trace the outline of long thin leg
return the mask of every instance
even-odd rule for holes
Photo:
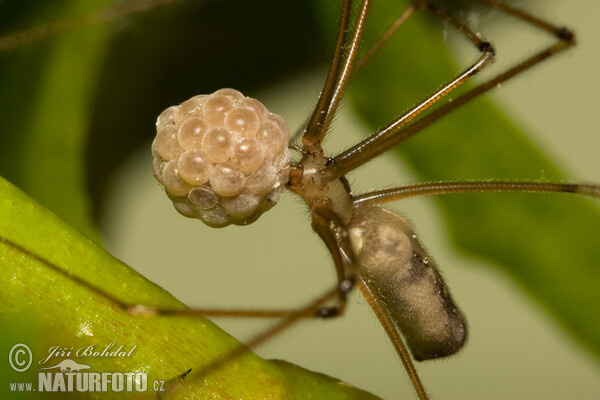
[[[380,190],[356,196],[352,199],[355,205],[377,205],[410,197],[429,195],[472,192],[552,192],[569,193],[585,195],[600,198],[600,185],[588,184],[552,183],[528,182],[501,181],[467,182],[437,182],[403,186],[395,188]]]
[[[78,276],[71,273],[43,257],[36,254],[7,238],[0,236],[0,242],[9,246],[21,253],[43,264],[57,273],[66,277],[112,303],[117,307],[133,316],[139,317],[162,316],[200,316],[223,317],[262,318],[269,318],[294,317],[303,310],[301,309],[275,309],[263,310],[241,309],[193,309],[189,308],[171,309],[162,309],[151,306],[138,304],[129,304],[124,302],[119,298],[104,290],[91,284]],[[323,316],[318,311],[312,316],[319,317]]]
[[[299,309],[282,312],[273,312],[271,316],[263,312],[261,315],[250,315],[243,310],[241,316],[245,317],[252,316],[264,317],[265,316],[282,317],[280,321],[276,322],[273,326],[257,335],[247,342],[229,351],[198,371],[188,371],[169,383],[166,396],[176,391],[184,385],[192,381],[203,377],[227,363],[232,361],[277,335],[301,320],[318,316],[323,316],[322,310],[324,305],[339,296],[340,291],[348,291],[353,287],[346,279],[343,286],[338,284]],[[111,302],[117,307],[136,316],[152,316],[156,315],[167,316],[197,316],[207,310],[193,310],[185,309],[165,310],[144,306],[129,306],[111,294],[89,283],[48,260],[32,252],[9,239],[0,235],[0,242],[9,246],[28,257],[32,258],[54,271]],[[185,381],[181,378],[186,377]]]
[[[557,38],[558,42],[552,45],[495,77],[468,91],[452,101],[431,112],[410,125],[399,128],[392,129],[393,125],[397,120],[382,129],[350,149],[334,157],[329,168],[326,172],[327,178],[331,180],[343,175],[365,163],[410,137],[444,116],[473,99],[539,63],[575,44],[575,38],[573,33],[564,27],[558,27],[530,15],[522,11],[491,0],[478,0],[491,6],[501,8],[498,4],[502,4],[501,9],[506,12],[552,34]]]
[[[339,316],[344,312],[346,305],[346,294],[353,288],[354,280],[353,272],[356,267],[356,261],[347,229],[338,216],[325,204],[318,203],[312,207],[312,227],[325,243],[331,254],[335,264],[338,278],[337,303],[333,306],[319,307],[313,315],[305,315],[309,317],[329,318]],[[158,309],[142,305],[126,305],[116,299],[112,295],[102,292],[102,296],[108,297],[132,315],[193,316],[274,318],[279,317],[296,318],[299,313],[304,313],[303,309],[268,310],[222,309]],[[95,288],[86,283],[86,287],[96,290]]]
[[[350,78],[354,77],[373,57],[394,34],[405,21],[413,14],[416,9],[414,5],[410,5],[394,22],[361,59],[356,63],[356,67],[352,71]],[[297,139],[304,133],[312,116],[304,121],[291,137],[290,143],[296,143]],[[332,74],[333,64],[337,62],[338,51],[339,51],[336,44],[336,49],[330,70],[328,76]]]
[[[244,344],[242,344],[218,358],[198,371],[192,371],[187,378],[185,382],[170,387],[167,395],[171,395],[183,386],[195,380],[202,379],[212,372],[243,355],[277,335],[281,333],[296,323],[303,319],[310,318],[317,314],[324,304],[330,301],[338,295],[340,286],[336,286],[298,310],[293,314],[289,315],[278,322],[268,329],[255,336]]]
[[[373,310],[391,341],[402,362],[412,384],[415,389],[420,400],[426,400],[429,398],[422,383],[409,353],[393,321],[390,317],[377,293],[368,285],[366,281],[359,279],[356,284],[359,289]]]
[[[406,8],[403,12],[392,24],[380,37],[371,47],[368,51],[366,55],[361,58],[356,64],[356,66],[352,72],[352,76],[356,75],[375,55],[396,32],[408,19],[413,14],[416,9],[414,4]]]
[[[556,35],[557,30],[564,30],[569,31],[565,28],[558,28],[554,25],[542,19],[517,8],[511,6],[501,1],[495,0],[474,0],[477,2],[488,5],[491,7],[501,10],[506,13],[522,20],[526,22],[550,33],[551,34]]]
[[[480,57],[473,64],[413,108],[384,127],[349,149],[334,157],[333,161],[325,173],[328,179],[334,180],[359,166],[376,157],[390,148],[389,144],[390,140],[396,138],[403,127],[442,98],[460,86],[491,63],[495,54],[491,44],[481,39],[463,23],[447,13],[442,9],[430,3],[418,1],[414,3],[423,6],[449,22],[458,30],[472,43],[476,46],[481,53]]]
[[[338,295],[338,302],[334,307],[321,308],[319,311],[321,317],[331,317],[340,315],[344,312],[346,304],[346,295],[348,291],[352,289],[354,282],[354,272],[356,269],[356,260],[347,228],[336,214],[326,204],[318,203],[312,207],[312,228],[321,238],[329,250],[335,265],[337,274],[339,290]]]
[[[340,284],[339,296],[339,306],[343,307],[334,315],[339,315],[346,303],[345,295],[350,286],[343,283],[350,279],[350,283],[355,282],[354,275],[357,270],[357,260],[351,244],[348,230],[336,214],[324,204],[317,204],[312,208],[313,220],[313,228],[325,242],[335,262]],[[358,275],[357,285],[378,318],[397,352],[418,395],[419,399],[424,400],[428,398],[410,355],[396,326],[378,293],[370,286],[369,282]],[[320,310],[327,310],[321,306]],[[335,308],[331,311],[336,312]]]
[[[76,18],[60,20],[0,37],[0,54],[31,43],[90,25],[114,21],[124,17],[150,10],[156,7],[181,1],[183,0],[137,0],[126,2],[116,2],[103,8]]]
[[[353,35],[348,44],[342,41],[345,37],[345,33],[340,30],[348,28],[347,13],[349,13],[350,2],[346,0],[344,6],[342,13],[342,21],[336,44],[334,59],[327,77],[323,90],[303,136],[302,141],[310,153],[317,153],[323,151],[320,145],[329,127],[349,81],[364,29],[366,18],[370,4],[370,0],[364,0],[355,26]],[[345,46],[347,48],[341,60],[336,58],[343,52]]]

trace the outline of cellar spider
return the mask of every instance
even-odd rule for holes
[[[367,0],[362,6],[349,35],[351,2],[344,2],[335,53],[327,79],[316,107],[302,132],[302,146],[292,147],[301,155],[298,161],[288,164],[282,163],[279,149],[267,156],[259,141],[270,141],[280,149],[280,143],[270,138],[272,129],[262,128],[260,123],[275,125],[277,118],[264,116],[266,112],[232,89],[223,89],[212,95],[194,97],[175,108],[166,109],[157,120],[158,135],[153,145],[155,177],[164,187],[179,213],[200,219],[211,226],[222,227],[230,224],[247,225],[277,202],[283,183],[307,203],[311,213],[312,227],[325,243],[334,259],[339,284],[334,305],[324,306],[318,302],[303,310],[202,310],[198,313],[220,316],[277,317],[297,318],[311,316],[330,318],[344,313],[348,291],[357,285],[372,307],[399,355],[419,397],[428,398],[401,335],[405,338],[412,357],[419,361],[452,355],[463,346],[467,335],[466,323],[443,283],[431,260],[406,222],[396,215],[376,206],[408,197],[435,194],[506,191],[529,192],[566,192],[598,197],[598,185],[547,183],[525,181],[437,182],[382,190],[354,196],[344,175],[393,147],[465,103],[574,44],[574,35],[568,29],[555,26],[494,0],[481,2],[553,34],[558,41],[522,62],[420,118],[416,117],[489,65],[496,54],[493,47],[444,10],[429,2],[417,2],[399,20],[422,8],[437,14],[460,31],[482,53],[477,61],[432,95],[355,146],[331,157],[326,156],[321,145],[349,81],[353,74],[369,6]],[[270,156],[273,160],[272,187],[265,190],[257,183]],[[254,138],[257,134],[268,135],[270,139]],[[242,105],[255,111],[237,111]],[[253,191],[255,186],[261,187],[260,197]],[[222,126],[236,133],[227,133]],[[329,295],[320,300],[332,300]]]

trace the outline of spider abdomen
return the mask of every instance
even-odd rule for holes
[[[350,225],[351,236],[358,258],[358,272],[361,279],[379,298],[397,327],[404,336],[414,358],[419,361],[452,355],[461,348],[466,340],[467,329],[465,320],[452,298],[438,270],[417,239],[408,223],[396,214],[378,207],[359,207],[355,209]]]
[[[188,217],[197,218],[211,226],[220,227],[231,224],[244,225],[252,222],[277,202],[288,179],[288,166],[290,159],[288,147],[289,131],[282,118],[270,112],[257,100],[244,96],[235,89],[221,89],[209,95],[196,96],[176,106],[170,107],[161,113],[156,122],[157,134],[152,146],[154,175],[164,188],[178,212]]]

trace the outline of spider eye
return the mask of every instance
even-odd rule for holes
[[[288,165],[290,161],[290,154],[288,149],[289,131],[282,118],[269,112],[258,100],[246,97],[235,89],[221,89],[210,95],[196,96],[176,106],[169,107],[161,113],[156,122],[157,135],[152,145],[154,175],[172,200],[177,211],[186,217],[197,218],[211,226],[222,227],[230,224],[245,225],[254,221],[264,212],[276,204],[288,179]]]

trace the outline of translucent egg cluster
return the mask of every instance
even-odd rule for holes
[[[152,146],[154,176],[162,184],[178,212],[188,217],[200,219],[210,226],[220,227],[232,224],[243,225],[253,222],[264,212],[276,204],[288,179],[288,165],[291,157],[288,148],[289,132],[286,124],[282,118],[268,111],[262,103],[255,99],[246,97],[235,89],[221,89],[209,95],[196,96],[176,106],[169,107],[161,113],[156,122],[157,134]]]

